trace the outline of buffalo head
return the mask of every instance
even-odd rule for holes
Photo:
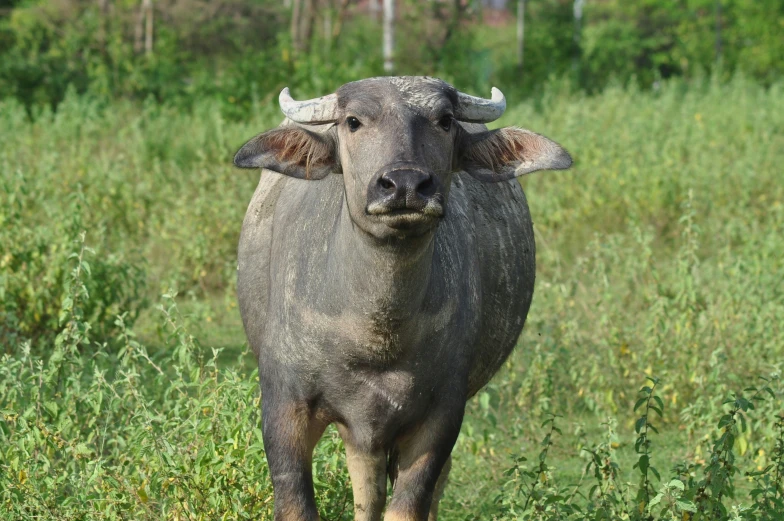
[[[239,150],[234,159],[235,165],[246,168],[265,168],[300,179],[319,180],[331,173],[343,173],[347,207],[353,221],[360,229],[379,239],[420,235],[433,231],[446,212],[451,177],[454,172],[463,171],[484,182],[499,182],[538,170],[568,168],[572,161],[567,152],[556,143],[543,136],[521,128],[509,127],[488,131],[483,126],[470,124],[491,122],[501,116],[506,106],[504,95],[495,87],[489,100],[466,95],[441,80],[427,77],[380,77],[344,84],[334,94],[306,101],[293,101],[287,88],[280,94],[280,105],[288,120],[282,126],[254,137]]]

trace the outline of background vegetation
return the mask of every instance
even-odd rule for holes
[[[382,75],[381,22],[370,8],[377,0],[0,0],[0,97],[12,95],[29,107],[60,104],[69,88],[104,99],[153,99],[188,108],[195,100],[214,99],[225,115],[243,119],[254,103],[271,100],[287,84],[300,95],[320,95],[358,77]],[[474,93],[486,93],[493,84],[515,99],[541,92],[551,77],[569,78],[571,88],[596,92],[612,81],[649,88],[670,77],[695,78],[711,71],[726,81],[737,69],[768,86],[782,74],[784,66],[784,4],[778,0],[639,0],[525,0],[525,63],[521,69],[516,56],[515,0],[398,1],[396,64],[398,74],[432,74]],[[489,5],[507,8],[485,9]]]
[[[408,6],[397,22],[422,29],[429,41],[400,40],[400,72],[438,73],[464,90],[484,93],[491,81],[504,89],[511,105],[499,125],[518,124],[563,142],[577,160],[568,172],[536,174],[523,179],[538,234],[538,275],[532,310],[518,348],[495,380],[469,404],[441,514],[443,519],[781,519],[784,511],[784,390],[780,378],[784,356],[784,237],[784,83],[780,82],[781,44],[774,36],[782,15],[778,3],[721,2],[726,22],[720,58],[709,16],[712,3],[587,2],[580,41],[575,43],[571,2],[529,1],[527,53],[522,79],[516,65],[509,20],[488,28],[471,4],[463,4],[455,34],[444,40],[455,4]],[[247,352],[235,302],[236,245],[242,216],[259,176],[230,165],[231,155],[247,138],[281,120],[273,98],[285,83],[308,95],[325,93],[346,80],[381,72],[377,23],[348,4],[342,28],[328,52],[316,29],[307,44],[313,50],[295,49],[285,8],[268,2],[155,2],[157,29],[153,53],[135,47],[136,2],[8,2],[0,25],[0,302],[0,519],[270,519],[271,489],[259,427],[259,399],[254,358]],[[352,501],[340,441],[331,430],[319,446],[315,460],[318,499],[323,519],[352,519]],[[441,9],[442,22],[424,21],[416,9]]]

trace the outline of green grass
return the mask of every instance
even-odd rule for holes
[[[784,435],[774,425],[783,408],[780,375],[784,361],[784,84],[765,89],[740,77],[728,84],[665,83],[656,93],[612,88],[595,97],[574,96],[554,84],[543,99],[514,100],[499,125],[521,125],[559,140],[576,158],[572,171],[537,173],[523,179],[537,234],[537,285],[530,315],[516,351],[495,379],[470,404],[455,451],[452,478],[441,507],[442,519],[621,519],[638,516],[640,476],[634,406],[647,376],[660,379],[655,391],[664,405],[663,417],[649,416],[659,433],[650,435],[650,462],[662,476],[651,480],[649,500],[675,477],[685,486],[683,498],[668,492],[651,512],[655,519],[683,519],[683,500],[705,505],[704,519],[775,519],[761,510],[739,511],[765,502],[749,492],[759,486],[743,473],[780,464]],[[247,352],[234,297],[235,250],[242,218],[258,176],[230,166],[231,155],[245,139],[279,121],[274,107],[258,107],[242,124],[225,121],[217,108],[206,103],[185,114],[157,105],[104,104],[70,96],[56,114],[42,113],[31,122],[17,104],[0,101],[0,343],[0,517],[4,519],[222,519],[269,518],[271,490],[258,428],[258,397],[254,358]],[[317,449],[318,497],[325,520],[352,518],[340,442],[332,431]],[[600,448],[618,467],[618,479],[602,498],[587,497],[595,480],[584,448]],[[731,414],[730,420],[749,424],[716,428],[734,404],[723,402],[748,386],[771,387],[755,408]],[[698,498],[704,474],[718,467],[730,473],[727,488]],[[538,458],[551,413],[564,434],[554,435],[542,468]],[[725,430],[733,435],[719,467],[711,466],[711,455]],[[719,495],[728,512],[708,515]],[[588,514],[570,514],[562,509],[576,503]],[[534,481],[533,507],[523,508]],[[174,287],[178,298],[160,297]],[[528,459],[514,470],[518,455]]]

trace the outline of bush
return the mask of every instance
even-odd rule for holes
[[[258,382],[232,370],[217,369],[218,349],[207,359],[195,339],[183,329],[172,294],[165,296],[166,307],[160,306],[161,326],[168,334],[166,354],[155,362],[127,325],[124,313],[115,319],[119,349],[115,355],[99,345],[91,355],[81,354],[90,343],[87,333],[92,327],[85,313],[91,299],[87,289],[91,271],[85,259],[85,246],[72,259],[69,289],[61,311],[65,328],[59,333],[47,361],[31,354],[30,343],[26,342],[15,356],[3,355],[0,365],[0,500],[3,519],[39,518],[44,519],[239,519],[271,517],[271,485],[260,433]],[[317,481],[318,497],[325,518],[346,519],[346,505],[351,503],[345,465],[337,456],[343,447],[334,429],[321,442],[314,463],[324,481]]]
[[[73,256],[74,242],[79,242],[83,199],[79,193],[70,198],[71,202],[53,212],[46,225],[33,225],[26,219],[23,198],[19,195],[30,195],[31,186],[21,177],[7,180],[0,196],[0,242],[4,247],[0,264],[0,343],[6,353],[13,352],[25,341],[31,341],[32,345],[43,346],[49,343],[62,331],[61,308],[69,292],[67,273],[68,260]],[[83,312],[92,325],[92,336],[97,339],[107,339],[116,333],[113,317],[122,312],[126,312],[126,322],[131,325],[145,305],[145,273],[139,264],[132,264],[112,253],[90,250],[91,256],[83,259],[83,265],[91,276],[85,285],[90,298],[84,303]]]
[[[656,519],[689,518],[691,508],[703,508],[703,519],[763,519],[781,497],[782,395],[784,292],[780,229],[784,229],[784,186],[780,181],[784,96],[780,83],[765,89],[740,75],[731,81],[665,82],[654,93],[613,87],[593,98],[573,93],[555,81],[542,97],[511,105],[501,124],[519,124],[559,139],[576,158],[572,171],[537,174],[523,179],[537,234],[537,288],[520,344],[499,375],[467,405],[464,425],[453,454],[453,469],[440,512],[442,518],[625,519],[644,514]],[[242,355],[241,324],[233,303],[237,236],[259,174],[232,168],[231,155],[247,139],[281,120],[276,105],[262,102],[247,106],[248,122],[228,121],[214,100],[201,100],[186,112],[148,99],[142,106],[68,94],[56,113],[43,109],[30,118],[20,103],[0,102],[1,273],[16,299],[1,305],[29,311],[28,302],[45,301],[51,326],[28,343],[18,321],[7,320],[0,380],[0,518],[101,519],[221,518],[269,515],[270,486],[258,429],[258,402],[252,357]],[[337,435],[330,431],[316,455],[319,502],[325,519],[350,518],[351,499]],[[169,296],[155,317],[143,317],[161,337],[129,325],[141,305],[135,296],[136,267],[147,267],[140,296],[154,297],[172,287],[182,287],[181,317]],[[205,336],[230,329],[235,349],[210,351],[184,329],[196,301]],[[657,376],[656,388],[638,395],[641,381]],[[209,321],[225,305],[226,322]],[[542,426],[555,413],[565,417]]]

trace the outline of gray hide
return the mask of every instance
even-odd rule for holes
[[[248,340],[258,357],[263,403],[263,434],[274,486],[276,519],[318,519],[312,488],[311,452],[328,423],[336,423],[346,446],[358,520],[379,520],[386,505],[386,478],[396,478],[384,519],[436,519],[437,504],[449,467],[449,456],[461,425],[466,400],[488,382],[515,346],[531,302],[535,275],[535,246],[531,219],[523,190],[512,174],[495,183],[486,182],[486,173],[452,172],[469,164],[458,150],[488,133],[483,125],[462,123],[444,131],[445,161],[422,143],[423,156],[411,153],[402,159],[433,173],[445,210],[432,226],[383,228],[357,222],[357,202],[371,197],[365,185],[383,177],[384,165],[399,159],[397,148],[416,147],[436,132],[427,121],[441,118],[418,108],[417,79],[384,80],[382,116],[366,117],[356,134],[349,134],[341,118],[335,126],[309,127],[317,136],[332,136],[337,166],[320,180],[299,179],[264,169],[244,220],[239,246],[238,289],[240,308]],[[566,152],[544,137],[539,149],[557,153],[555,158],[520,157],[511,170],[541,159],[541,168],[566,168],[571,162]],[[378,159],[369,160],[350,147],[349,138],[362,132],[377,132]],[[395,135],[407,132],[405,125],[391,136],[373,126],[413,120],[428,128],[408,140],[396,141]],[[236,162],[242,166],[280,165],[282,160],[247,160],[239,152]],[[410,89],[387,90],[392,81],[409,82]],[[348,161],[370,161],[360,173]],[[457,103],[452,95],[440,99],[447,109]],[[255,157],[268,153],[249,142]],[[357,82],[349,94],[360,92],[364,82]]]

